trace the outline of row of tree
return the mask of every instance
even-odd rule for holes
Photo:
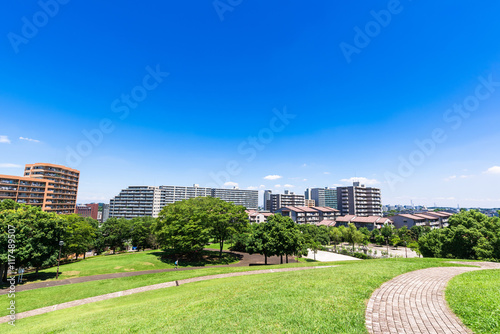
[[[423,256],[428,257],[467,259],[500,261],[500,219],[497,217],[489,217],[475,210],[463,211],[449,218],[449,226],[442,229],[436,229],[431,231],[419,239],[419,247]]]

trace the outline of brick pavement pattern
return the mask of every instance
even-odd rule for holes
[[[434,334],[449,333],[455,334],[464,333],[472,333],[449,308],[444,298],[444,291],[449,280],[457,275],[467,272],[484,269],[500,269],[500,263],[470,262],[453,262],[461,264],[479,265],[481,267],[440,267],[423,269],[401,275],[385,283],[373,293],[368,303],[365,315],[366,327],[370,334],[393,333],[415,334],[420,333],[430,333]]]
[[[16,320],[72,307],[86,304],[133,294],[148,291],[177,286],[184,284],[200,281],[216,279],[221,278],[270,273],[295,271],[337,267],[335,264],[331,266],[298,267],[287,268],[267,269],[241,272],[237,272],[196,277],[181,280],[173,281],[152,285],[116,292],[63,303],[49,306],[28,311],[16,314]],[[9,316],[0,317],[0,323],[5,323],[11,320]]]

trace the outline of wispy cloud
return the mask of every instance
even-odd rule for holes
[[[500,174],[500,166],[494,166],[489,168],[484,172],[482,173],[486,174]]]
[[[247,189],[250,190],[256,190],[259,188],[255,186],[248,186]]]
[[[455,175],[451,175],[453,176],[450,176],[446,178],[444,178],[444,181],[448,182],[457,178],[457,176]]]
[[[263,178],[267,180],[273,180],[280,179],[283,177],[279,175],[268,175]]]
[[[238,185],[238,183],[229,181],[227,182],[226,183],[225,181],[224,186],[230,186],[237,187]]]
[[[10,144],[11,142],[8,138],[8,136],[2,135],[0,135],[0,143],[6,143]]]
[[[23,140],[33,142],[39,143],[40,141],[35,139],[22,137],[19,137],[20,140]]]
[[[22,168],[22,166],[20,165],[9,163],[0,163],[0,168]]]
[[[339,181],[352,185],[353,182],[360,182],[360,184],[369,185],[375,185],[380,184],[380,181],[379,181],[375,179],[370,179],[363,177],[352,177],[348,179],[342,179]]]
[[[278,188],[282,187],[281,186],[280,184],[277,184],[273,187]]]
[[[323,174],[328,175],[332,174],[331,173],[326,171],[324,172],[323,173]]]
[[[285,184],[284,187],[287,188],[292,188],[296,186],[289,184]]]
[[[265,185],[260,185],[259,188],[263,189],[264,187],[265,189]]]

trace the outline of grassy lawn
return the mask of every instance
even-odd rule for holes
[[[476,333],[500,333],[500,270],[484,270],[461,274],[455,277],[450,281],[446,290],[446,298],[451,308],[457,316],[461,318],[465,325]]]
[[[124,253],[112,255],[104,255],[92,257],[72,263],[61,265],[59,271],[59,279],[63,279],[103,274],[148,270],[173,268],[176,256],[169,251],[155,250],[138,252]],[[237,258],[229,254],[224,254],[220,260],[217,252],[204,251],[199,254],[204,258],[192,260],[179,259],[179,267],[187,267],[213,265],[220,265],[238,262]],[[38,277],[33,273],[25,274],[22,280],[33,282],[44,280],[51,280],[55,279],[57,266],[39,271]]]
[[[364,322],[365,303],[375,289],[384,282],[406,272],[429,267],[454,265],[438,259],[387,259],[383,260],[348,261],[338,267],[302,271],[227,278],[193,283],[171,288],[137,294],[54,312],[17,321],[15,328],[11,328],[12,332],[46,333],[51,332],[78,333],[84,332],[101,333],[140,333],[159,332],[182,333],[202,332],[215,333],[253,332],[272,333],[278,332],[307,333],[327,332],[332,333],[366,333]],[[30,304],[49,297],[32,293],[42,293],[35,290],[19,294],[15,299],[20,311],[23,303]],[[244,267],[238,268],[211,268],[222,270],[238,270],[261,269],[262,267]],[[54,296],[70,293],[72,291],[52,290]],[[88,287],[81,289],[84,283],[74,285],[75,290],[90,291]],[[152,284],[161,281],[156,275],[150,275]],[[132,280],[127,282],[121,281],[122,286],[132,287],[132,282],[139,283]],[[202,270],[189,272],[177,272],[172,274],[188,275]],[[286,266],[302,266],[311,264],[304,263]],[[173,279],[169,277],[163,277],[164,282]],[[39,290],[51,290],[57,287]]]
[[[204,247],[214,249],[220,249],[220,243],[212,243]],[[229,251],[229,248],[233,245],[231,244],[227,242],[226,241],[223,245],[223,250]]]
[[[305,263],[295,263],[286,265],[258,266],[234,267],[222,267],[198,269],[190,271],[176,271],[150,274],[89,282],[44,288],[18,292],[16,294],[16,312],[23,312],[38,308],[66,302],[105,294],[150,285],[195,277],[245,271],[291,267],[306,267],[312,265]],[[0,295],[0,317],[8,314],[7,308],[9,304],[10,300],[6,295]],[[326,265],[332,264],[324,262],[315,264],[315,266]],[[335,262],[336,266],[345,262]]]

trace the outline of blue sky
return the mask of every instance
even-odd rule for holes
[[[270,189],[279,193],[286,189],[301,193],[305,188],[350,184],[355,177],[366,184],[381,187],[383,204],[416,204],[471,207],[500,207],[499,121],[500,83],[499,2],[485,1],[479,5],[466,1],[372,1],[368,3],[284,1],[148,1],[144,3],[52,0],[22,2],[8,0],[0,16],[0,174],[21,175],[24,163],[47,162],[71,166],[81,171],[78,202],[107,201],[128,185],[190,185]]]

